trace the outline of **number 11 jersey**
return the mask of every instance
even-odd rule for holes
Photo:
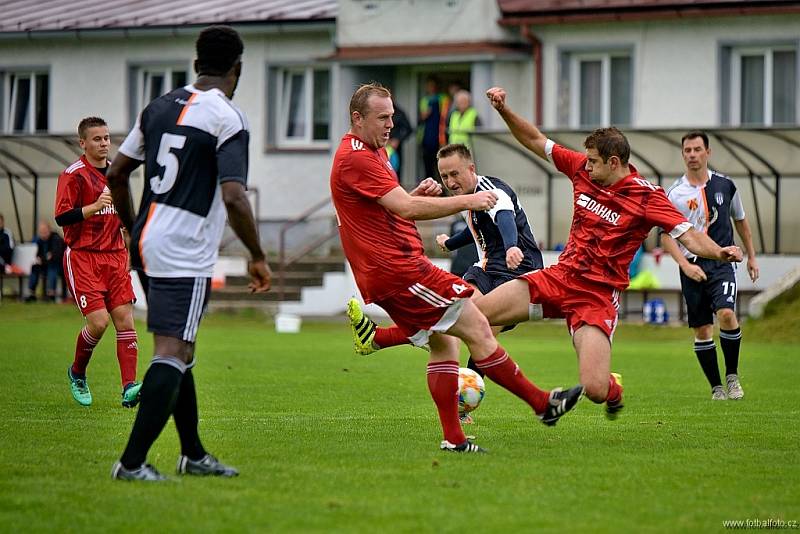
[[[144,162],[144,190],[137,218],[131,231],[131,258],[133,266],[144,270],[149,276],[170,278],[185,277],[211,277],[226,220],[220,184],[235,180],[246,185],[249,135],[247,123],[243,113],[217,88],[202,92],[190,84],[153,100],[141,113],[134,127],[120,147],[119,152],[131,158]]]

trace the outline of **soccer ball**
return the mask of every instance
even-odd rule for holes
[[[480,375],[468,368],[459,368],[458,387],[459,385],[459,412],[463,414],[468,413],[478,408],[485,394],[485,387],[484,382]]]

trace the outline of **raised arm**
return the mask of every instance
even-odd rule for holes
[[[509,108],[506,103],[507,92],[502,88],[498,87],[491,87],[486,93],[488,99],[506,123],[514,137],[524,146],[536,154],[543,159],[547,159],[545,148],[547,137],[535,126],[518,115]]]
[[[457,213],[464,210],[487,210],[492,208],[497,201],[497,196],[490,191],[482,191],[473,194],[448,197],[438,197],[412,196],[401,187],[397,186],[379,199],[378,203],[390,211],[406,219],[413,220],[423,220],[436,219]]]

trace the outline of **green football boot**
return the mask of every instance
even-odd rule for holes
[[[133,382],[125,386],[125,387],[122,393],[122,407],[128,408],[132,408],[136,406],[139,402],[140,398],[140,392],[142,384],[137,382]]]
[[[348,302],[347,309],[347,313],[350,323],[353,338],[355,353],[362,355],[368,355],[376,351],[373,341],[374,339],[377,325],[363,313],[360,304],[357,299],[353,298]]]
[[[90,406],[92,403],[92,396],[86,378],[77,378],[72,375],[71,366],[68,369],[68,376],[70,383],[70,387],[72,395],[76,402],[83,406]]]

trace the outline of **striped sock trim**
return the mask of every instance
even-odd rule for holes
[[[173,357],[163,356],[154,356],[151,361],[151,365],[160,364],[164,365],[168,365],[178,370],[183,374],[186,371],[187,367],[186,363]]]
[[[733,330],[720,330],[720,338],[730,340],[740,340],[742,337],[741,329],[739,328]]]
[[[694,344],[694,350],[698,351],[700,350],[715,349],[716,347],[713,339],[705,340],[701,340],[695,339]]]
[[[503,350],[501,355],[495,356],[490,356],[483,360],[479,361],[475,360],[475,363],[478,368],[483,370],[486,369],[503,364],[510,358],[507,352]]]
[[[137,341],[137,334],[135,330],[126,330],[124,331],[118,331],[116,334],[116,339],[119,341]]]
[[[91,335],[85,326],[81,331],[81,335],[86,343],[94,347],[99,343],[99,339],[95,338]]]
[[[459,371],[458,372],[459,367],[457,362],[444,362],[442,363],[429,363],[427,367],[427,374],[441,373],[444,374],[453,374],[458,375]]]

